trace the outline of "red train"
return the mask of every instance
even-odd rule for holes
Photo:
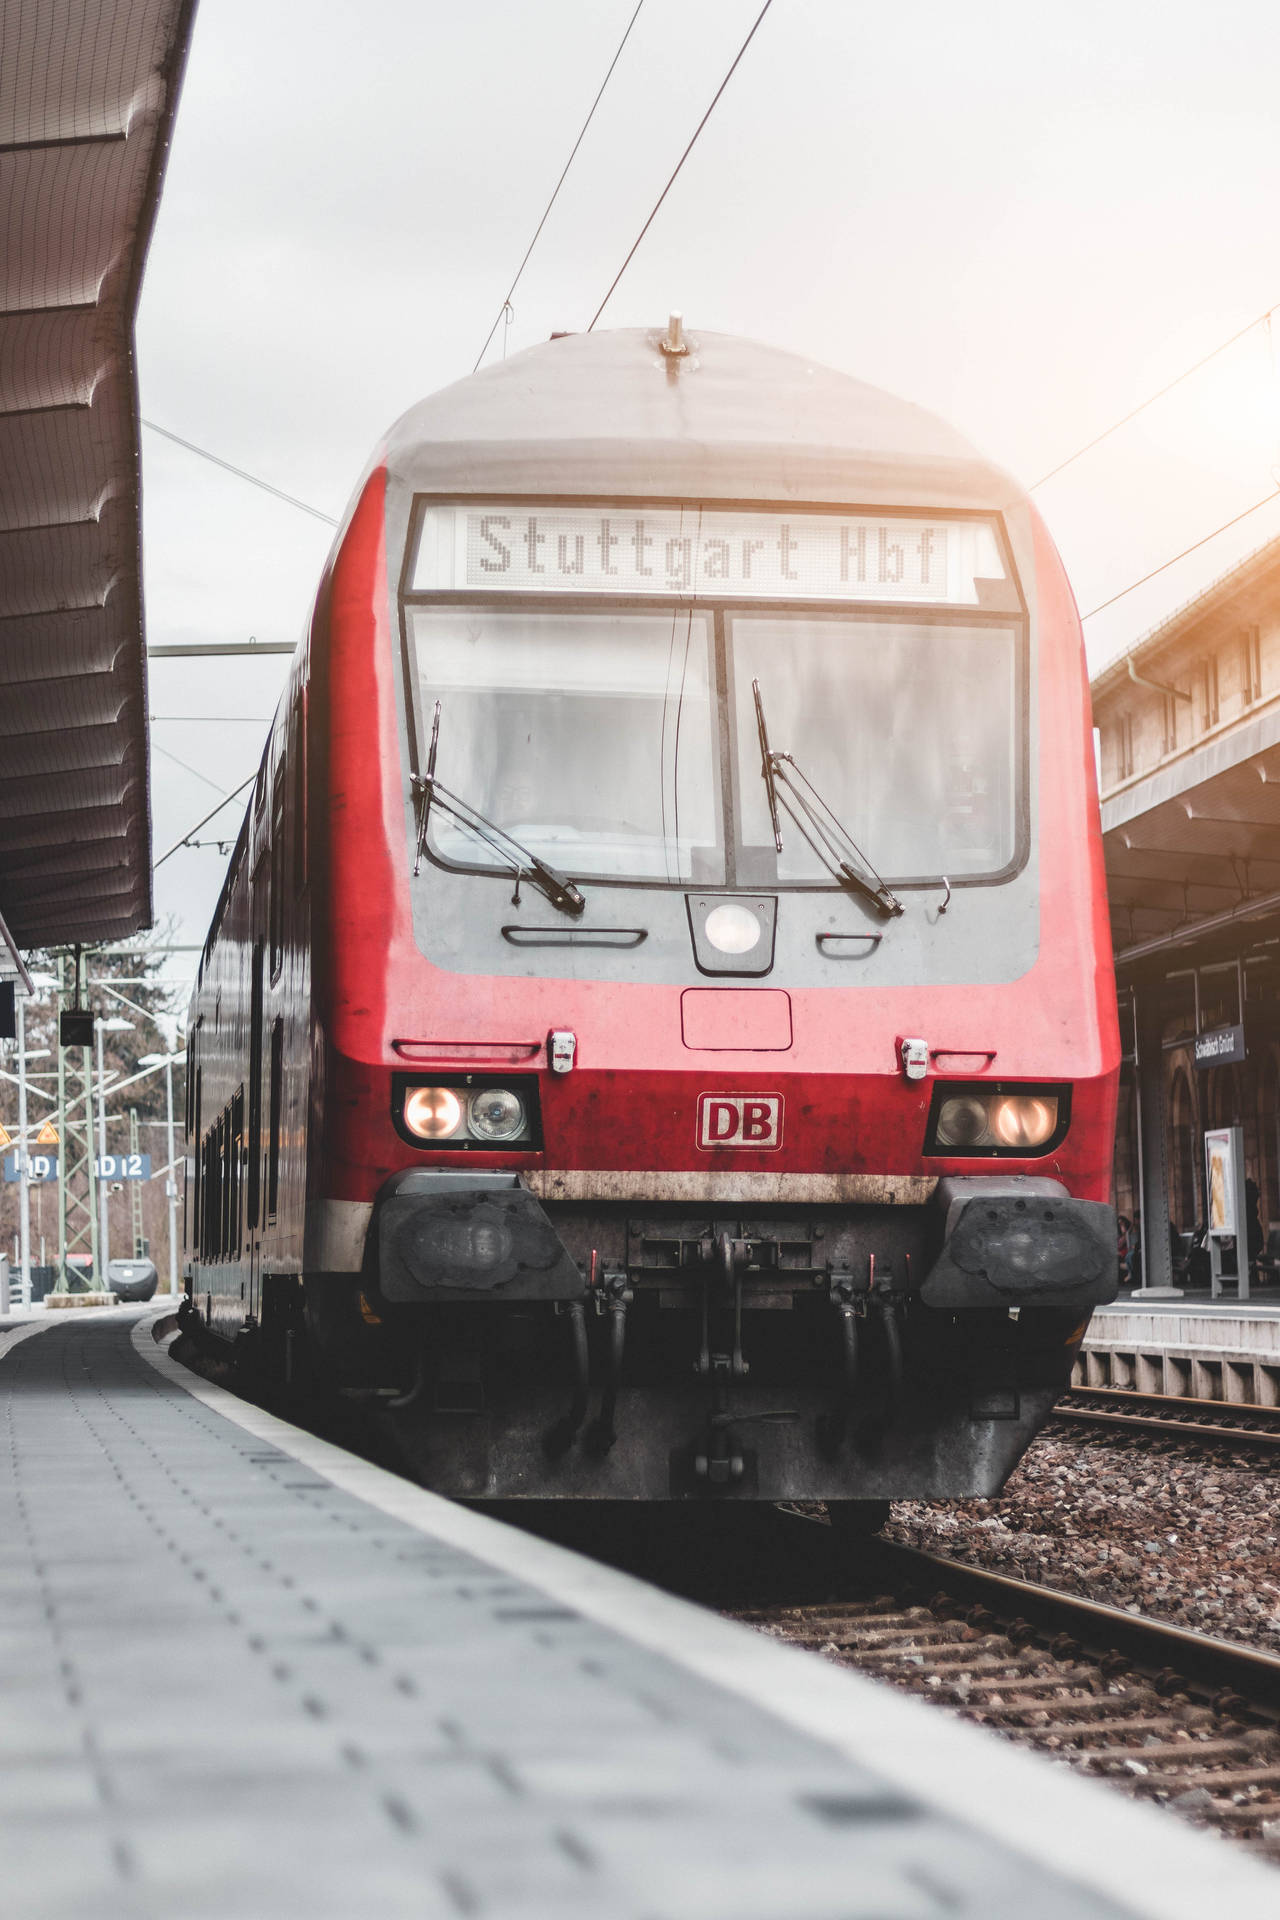
[[[561,337],[424,400],[390,431],[347,513],[282,700],[206,946],[191,1013],[187,1201],[188,1317],[266,1366],[378,1390],[424,1480],[464,1497],[825,1499],[832,1504],[993,1493],[1054,1403],[1093,1305],[1115,1293],[1115,1231],[1107,1201],[1119,1053],[1080,626],[1060,561],[1026,494],[929,414],[803,359],[723,335],[687,336],[670,328]]]

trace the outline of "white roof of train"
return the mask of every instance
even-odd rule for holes
[[[745,339],[692,329],[687,358],[668,357],[659,346],[662,330],[624,330],[562,336],[469,377],[414,405],[391,430],[384,451],[390,475],[416,492],[700,498],[1002,509],[1024,498],[1023,489],[935,415],[875,387],[791,353]]]

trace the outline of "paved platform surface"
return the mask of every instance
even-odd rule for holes
[[[1215,1317],[1225,1315],[1237,1318],[1254,1318],[1264,1321],[1280,1320],[1280,1287],[1254,1288],[1248,1298],[1243,1300],[1236,1293],[1234,1280],[1224,1282],[1224,1293],[1215,1300],[1207,1290],[1187,1290],[1178,1298],[1155,1299],[1124,1291],[1108,1306],[1095,1309],[1095,1316],[1136,1312]]]
[[[509,1916],[604,1920],[1076,1920],[1230,1910],[1236,1920],[1278,1911],[1280,1878],[1188,1830],[867,1683],[528,1536],[442,1502],[193,1378],[156,1349],[145,1308],[37,1321],[0,1335],[0,1413],[7,1473],[0,1485],[0,1907],[6,1920],[381,1920],[381,1916]]]

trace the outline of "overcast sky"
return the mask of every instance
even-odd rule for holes
[[[776,0],[600,325],[654,325],[679,306],[692,326],[737,332],[805,354],[936,410],[1027,484],[1280,299],[1280,142],[1275,138],[1280,9],[1260,1],[1092,0],[1029,7],[1024,0],[901,0],[893,10],[842,0]],[[337,516],[379,435],[411,402],[468,373],[628,20],[635,0],[202,0],[139,315],[142,414]],[[1280,385],[1263,327],[1037,494],[1085,612],[1271,492],[1280,478]],[[588,322],[755,16],[761,0],[647,0],[515,300],[509,352]],[[161,439],[144,432],[144,544],[149,640],[297,639],[330,541],[330,529]],[[153,807],[157,858],[254,767],[288,660],[152,663]],[[1085,625],[1095,669],[1280,529],[1280,498]],[[214,847],[179,853],[156,873],[156,911],[202,939],[226,862]],[[199,837],[234,839],[239,803]]]

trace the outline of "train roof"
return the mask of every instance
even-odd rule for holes
[[[383,452],[390,476],[417,492],[477,494],[565,494],[1003,509],[1024,498],[1024,490],[935,415],[859,380],[794,354],[743,338],[693,329],[684,359],[661,351],[662,329],[565,335],[488,368],[417,403],[392,429]]]

